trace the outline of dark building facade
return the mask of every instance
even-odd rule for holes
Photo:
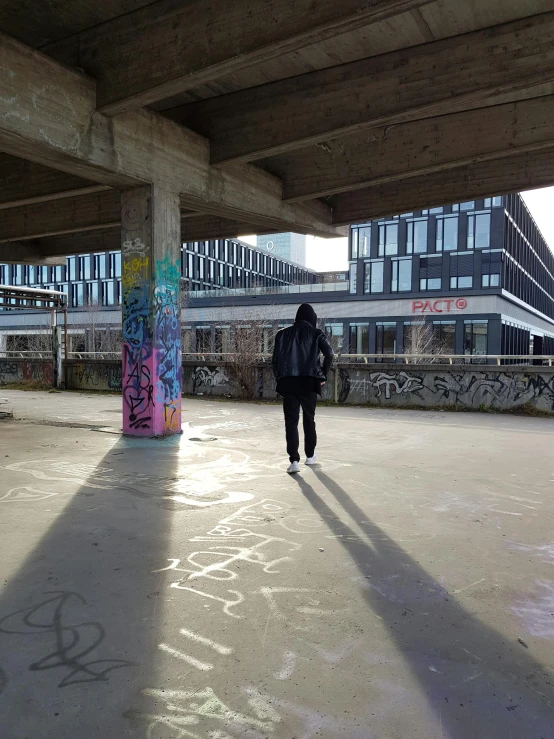
[[[350,295],[378,302],[388,319],[387,303],[394,303],[394,320],[385,320],[350,329],[350,348],[368,352],[391,353],[404,351],[406,327],[421,321],[431,324],[437,340],[449,353],[478,355],[483,354],[554,354],[554,257],[520,195],[513,194],[413,212],[353,226],[350,235]]]

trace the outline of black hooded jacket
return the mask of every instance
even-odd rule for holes
[[[333,351],[324,333],[316,327],[317,317],[311,305],[303,304],[298,308],[295,323],[291,326],[278,332],[275,341],[272,363],[274,374],[277,381],[277,393],[282,394],[289,392],[303,393],[308,392],[316,392],[321,394],[321,382],[326,381],[328,372],[332,363]],[[322,367],[320,358],[322,353],[324,357],[324,362]]]

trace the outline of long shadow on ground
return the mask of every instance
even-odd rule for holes
[[[146,681],[153,680],[154,662],[162,613],[156,588],[160,577],[150,573],[166,556],[165,548],[170,505],[163,492],[176,457],[171,440],[161,441],[132,439],[121,437],[102,458],[64,452],[55,459],[28,459],[41,453],[22,456],[14,468],[20,487],[13,491],[13,500],[0,507],[0,515],[18,530],[17,535],[32,538],[33,529],[25,519],[36,518],[39,528],[52,523],[28,553],[25,561],[0,592],[0,736],[4,739],[98,739],[122,739],[133,735],[124,714]],[[51,522],[50,518],[59,505],[59,515]],[[67,444],[73,441],[68,430],[64,439]]]
[[[517,641],[512,644],[491,627],[486,625],[469,612],[419,565],[412,557],[378,526],[374,524],[343,488],[321,470],[314,468],[316,476],[353,521],[363,523],[364,537],[340,520],[306,480],[299,475],[293,476],[305,497],[346,550],[368,584],[362,591],[368,605],[389,627],[390,639],[394,640],[409,669],[419,682],[445,739],[551,739],[554,729],[554,691],[551,674]]]

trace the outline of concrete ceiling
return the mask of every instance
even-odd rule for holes
[[[195,239],[282,230],[333,236],[347,223],[429,205],[554,184],[554,0],[341,0],[296,0],[160,0],[156,2],[121,0],[70,3],[54,0],[39,5],[29,0],[3,0],[0,9],[0,87],[0,221],[0,260],[9,243],[12,256],[23,243],[27,259],[90,250],[93,243],[118,244],[120,190],[142,183],[157,182],[181,194],[183,238]]]

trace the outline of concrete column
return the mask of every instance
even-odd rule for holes
[[[122,354],[123,430],[126,434],[152,437],[173,435],[181,432],[181,372],[180,291],[180,215],[178,194],[166,191],[156,186],[144,186],[122,193],[122,300],[123,339]]]

